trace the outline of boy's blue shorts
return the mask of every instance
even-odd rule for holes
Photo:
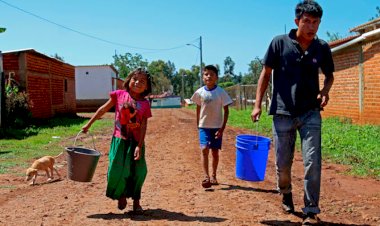
[[[199,137],[201,150],[207,147],[213,149],[221,149],[222,143],[222,137],[218,139],[215,139],[215,136],[216,132],[220,129],[216,128],[199,128]]]

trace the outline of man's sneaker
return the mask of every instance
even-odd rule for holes
[[[292,193],[290,192],[291,193],[283,194],[282,202],[282,206],[283,210],[287,213],[293,213],[294,211],[294,206],[292,197]]]
[[[320,221],[316,214],[312,213],[307,213],[304,218],[302,225],[319,225],[320,223]]]

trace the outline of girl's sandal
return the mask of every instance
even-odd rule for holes
[[[219,185],[219,184],[216,178],[216,175],[213,175],[210,180],[211,185]]]
[[[210,188],[211,186],[211,184],[210,179],[207,175],[204,180],[202,182],[202,187],[205,188]]]

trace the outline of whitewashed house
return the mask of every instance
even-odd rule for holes
[[[168,96],[164,97],[156,97],[152,99],[151,104],[151,108],[181,108],[181,97],[179,96]]]
[[[118,71],[111,65],[93,65],[89,66],[75,66],[76,96],[77,112],[92,112],[105,103],[109,98],[109,92],[121,88],[122,80],[118,76]]]

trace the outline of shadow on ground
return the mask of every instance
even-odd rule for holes
[[[278,194],[278,191],[273,189],[265,189],[249,187],[245,187],[237,185],[223,184],[219,184],[222,185],[227,186],[229,187],[224,187],[219,190],[235,190],[252,191],[256,192],[271,193]]]
[[[184,214],[180,212],[175,212],[162,209],[147,209],[142,214],[138,215],[133,213],[133,211],[127,212],[123,214],[114,213],[102,214],[97,214],[89,215],[88,218],[98,218],[107,220],[118,219],[130,218],[131,220],[138,221],[164,220],[172,221],[193,222],[197,222],[218,223],[222,222],[226,220],[225,218],[206,216],[189,216]]]
[[[302,224],[302,222],[292,222],[288,220],[284,221],[274,220],[268,220],[259,222],[265,225],[278,226],[301,226]],[[359,224],[361,225],[355,224],[350,224],[336,223],[330,222],[322,221],[318,224],[320,225],[329,226],[371,226],[367,224]]]

